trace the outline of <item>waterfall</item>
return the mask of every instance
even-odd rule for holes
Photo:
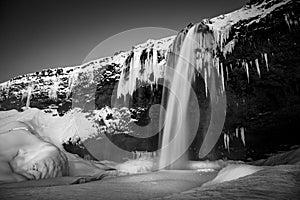
[[[195,32],[192,27],[187,34],[184,40],[180,50],[173,76],[171,82],[170,90],[172,94],[169,95],[165,117],[165,124],[163,133],[161,153],[160,156],[159,168],[162,169],[166,167],[171,165],[171,168],[182,168],[183,163],[187,158],[180,158],[181,161],[176,163],[176,167],[174,162],[184,155],[188,147],[187,144],[187,136],[189,131],[187,121],[188,115],[187,117],[188,105],[190,96],[191,88],[191,82],[194,75],[194,70],[189,61],[194,61],[194,54],[192,46],[195,45],[195,41],[193,40]]]
[[[194,66],[196,59],[195,55],[196,43],[194,39],[196,34],[195,27],[192,27],[188,32],[184,39],[178,55],[171,55],[174,57],[171,61],[174,65],[167,69],[168,73],[171,73],[170,88],[169,87],[170,92],[167,103],[167,107],[165,117],[164,127],[162,139],[159,166],[159,170],[167,167],[179,169],[184,167],[185,162],[187,159],[186,151],[191,143],[192,134],[193,130],[189,127],[189,122],[191,117],[188,112],[190,101],[195,95],[191,87],[191,83],[194,78]],[[181,41],[182,39],[182,34],[179,34]],[[173,47],[177,47],[175,42]],[[199,124],[195,124],[197,129]],[[195,129],[193,133],[196,133]],[[198,107],[197,112],[199,112]]]
[[[221,133],[225,119],[226,113],[226,102],[224,74],[224,67],[216,55],[217,44],[214,39],[214,34],[210,31],[208,26],[200,23],[190,28],[185,37],[181,32],[174,41],[173,48],[169,53],[168,64],[165,77],[169,77],[168,96],[161,144],[159,165],[159,169],[169,168],[172,169],[180,169],[185,168],[185,164],[188,158],[188,149],[197,133],[200,120],[200,111],[197,97],[191,85],[196,73],[200,73],[204,79],[206,96],[210,99],[211,114],[210,118],[210,122],[206,133],[201,147],[199,151],[199,157],[203,158],[210,152],[216,143]]]

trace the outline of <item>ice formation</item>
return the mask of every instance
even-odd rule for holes
[[[245,128],[243,127],[238,127],[235,129],[235,133],[234,134],[236,138],[240,138],[244,146],[246,146],[245,133]],[[224,138],[224,142],[225,144],[225,140]],[[226,149],[226,146],[225,147]]]
[[[48,95],[50,99],[56,100],[57,99],[57,95],[59,88],[59,82],[60,84],[58,77],[57,79],[53,81],[53,85],[50,87]]]
[[[235,130],[235,135],[238,139],[239,135],[239,129],[237,127]]]
[[[261,77],[261,75],[259,63],[258,59],[255,59],[255,63],[257,71],[259,77]]]
[[[153,40],[148,40],[146,45],[133,48],[123,64],[123,67],[121,73],[117,91],[117,96],[118,98],[122,96],[122,94],[125,98],[127,94],[132,95],[135,90],[141,85],[137,84],[147,84],[151,86],[156,85],[159,78],[163,78],[164,74],[166,51],[171,44],[173,40],[174,36],[166,38],[157,41]]]
[[[132,159],[144,159],[155,158],[156,156],[156,152],[139,151],[133,151],[132,154]]]
[[[249,71],[249,67],[247,61],[243,60],[242,62],[242,66],[243,66],[246,72],[248,82],[249,84],[250,80],[249,77],[250,79]]]
[[[77,81],[78,77],[78,73],[77,71],[73,71],[69,73],[68,80],[67,96],[67,98],[69,97],[73,89],[73,88],[75,85]]]
[[[223,137],[224,141],[224,148],[228,150],[229,152],[230,150],[230,139],[228,134],[224,133],[223,135],[224,139]]]
[[[9,88],[11,84],[11,81],[7,81],[5,82],[0,84],[0,88],[2,91],[6,91],[6,93]]]
[[[30,101],[33,89],[34,89],[34,85],[32,84],[27,87],[26,96],[27,97],[26,104],[26,108],[27,110],[30,106]]]
[[[267,69],[268,72],[269,70],[268,58],[267,53],[262,54],[264,55],[265,62]]]
[[[299,25],[299,23],[300,19],[297,18],[293,12],[289,13],[285,13],[284,16],[285,21],[288,27],[290,32],[294,30],[293,29],[294,27]]]
[[[244,146],[246,146],[245,135],[245,128],[243,127],[241,127],[240,130],[241,135],[241,139],[243,143]]]

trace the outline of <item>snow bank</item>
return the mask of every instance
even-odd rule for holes
[[[253,165],[235,164],[231,164],[219,171],[218,175],[213,180],[203,184],[203,186],[207,186],[225,182],[237,179],[245,176],[250,175],[254,173],[263,169],[262,167],[252,166]]]
[[[37,108],[31,108],[23,112],[18,112],[13,110],[9,111],[0,112],[1,117],[0,121],[0,125],[14,121],[19,121],[23,122],[29,126],[34,132],[40,136],[45,140],[50,142],[54,144],[58,147],[62,149],[62,145],[64,141],[66,141],[70,138],[74,137],[78,134],[79,130],[78,125],[76,119],[75,120],[76,115],[71,113],[68,114],[63,117],[53,117],[52,114],[45,113]],[[84,131],[88,126],[89,128],[89,123],[85,123],[85,125],[81,127],[81,131]]]
[[[82,142],[90,138],[101,139],[104,135],[104,133],[113,134],[129,134],[132,132],[129,127],[129,125],[132,121],[130,112],[128,108],[115,108],[105,107],[100,110],[95,110],[91,112],[83,112],[80,108],[75,108],[71,110],[63,116],[53,116],[52,113],[46,113],[41,110],[34,108],[29,108],[23,112],[19,112],[15,110],[0,112],[0,125],[15,121],[21,121],[28,125],[37,135],[41,136],[44,140],[48,141],[62,149],[62,144],[79,136]]]

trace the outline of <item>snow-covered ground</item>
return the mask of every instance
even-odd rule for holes
[[[80,109],[73,109],[63,116],[53,116],[52,113],[46,113],[36,108],[29,108],[23,112],[19,112],[15,110],[5,111],[0,111],[0,125],[14,121],[20,121],[25,123],[38,133],[43,138],[61,148],[63,143],[67,142],[70,138],[73,139],[79,136],[83,142],[84,141],[89,138],[100,139],[104,132],[111,134],[118,134],[120,130],[122,134],[130,132],[128,126],[131,122],[130,113],[128,108],[117,109],[117,108],[104,107],[103,109],[92,111],[94,112],[84,112]]]
[[[70,185],[70,181],[67,177],[55,180],[46,180],[38,182],[29,182],[25,184],[15,184],[5,185],[0,188],[0,194],[3,199],[20,199],[24,200],[31,199],[63,199],[67,198],[74,199],[118,199],[208,199],[298,199],[300,184],[298,178],[300,169],[300,165],[281,165],[272,167],[265,167],[261,170],[238,179],[206,186],[201,186],[216,177],[216,172],[198,172],[194,170],[180,170],[164,171],[125,176],[105,179],[84,184]]]

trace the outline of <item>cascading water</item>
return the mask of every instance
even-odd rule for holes
[[[182,45],[175,65],[174,72],[172,75],[171,82],[170,92],[167,104],[165,119],[165,124],[163,133],[161,153],[160,156],[159,168],[162,169],[168,166],[171,168],[183,168],[184,162],[187,158],[185,153],[188,147],[188,141],[189,129],[187,121],[188,115],[188,109],[191,90],[191,82],[194,76],[194,66],[188,61],[194,61],[195,54],[191,50],[195,44],[195,41],[193,40],[195,33],[194,27],[189,30],[186,36]]]
[[[200,117],[199,107],[197,97],[191,85],[195,77],[195,71],[201,73],[205,83],[205,92],[207,97],[209,92],[211,110],[210,123],[203,142],[199,152],[199,157],[203,157],[208,154],[218,140],[222,130],[226,113],[226,102],[223,66],[219,64],[219,60],[215,56],[216,45],[213,34],[210,32],[208,27],[202,24],[197,24],[191,28],[186,35],[180,48],[179,55],[170,54],[171,62],[174,66],[167,66],[167,75],[171,74],[168,98],[162,137],[160,154],[159,169],[169,168],[172,169],[180,169],[185,168],[185,164],[188,158],[187,151],[197,133]],[[177,44],[173,43],[173,51],[177,49]],[[178,38],[182,39],[182,34],[178,34]]]

